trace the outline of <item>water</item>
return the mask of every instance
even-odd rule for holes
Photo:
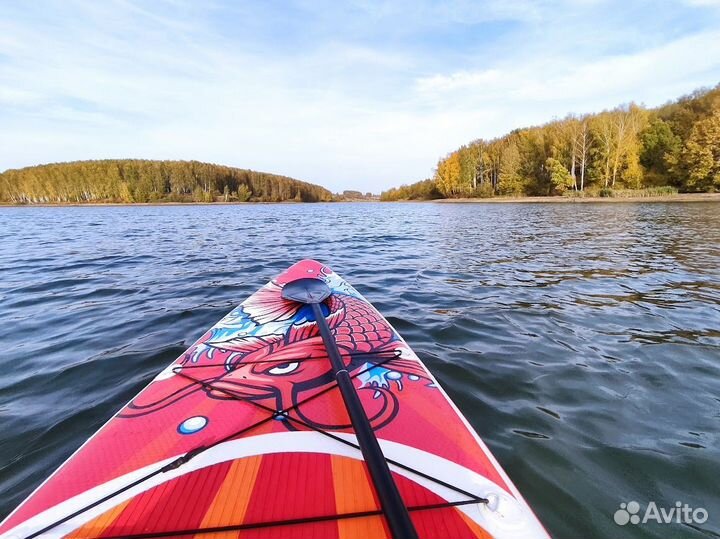
[[[720,448],[720,203],[669,204],[521,205],[365,204],[44,208],[0,208],[0,348],[4,350],[0,364],[0,516],[4,516],[107,419],[212,324],[261,285],[296,260],[310,256],[327,263],[365,294],[418,352],[498,458],[553,535],[558,538],[673,537],[718,537],[720,533]],[[612,519],[621,501],[672,507],[676,501],[707,509],[710,520],[699,526],[655,524],[617,526]]]

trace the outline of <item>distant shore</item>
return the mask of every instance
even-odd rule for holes
[[[649,202],[720,202],[720,193],[684,193],[675,195],[661,196],[635,197],[582,197],[544,196],[510,197],[476,198],[439,199],[431,201],[437,203],[626,203]]]
[[[231,205],[268,205],[285,204],[296,205],[326,203],[360,203],[379,202],[379,199],[352,199],[348,200],[340,200],[309,202],[305,202],[293,200],[275,201],[228,201],[200,202],[195,201],[189,202],[160,201],[150,202],[71,202],[49,203],[20,203],[0,202],[0,207],[92,207],[115,206],[198,206]]]
[[[346,200],[324,201],[334,203],[364,203],[377,202],[390,203],[397,202],[455,204],[488,203],[492,204],[525,203],[553,204],[558,203],[627,203],[650,202],[720,202],[720,193],[683,193],[666,196],[628,197],[589,197],[535,196],[478,198],[460,198],[425,200],[403,200],[391,201],[365,200]],[[279,204],[283,205],[314,204],[322,202],[301,202],[289,200],[274,202],[241,202],[237,201],[195,202],[167,202],[129,203],[116,202],[52,203],[16,204],[5,202],[0,202],[0,207],[92,207],[115,206],[205,206],[238,205],[272,205]]]
[[[269,202],[242,202],[238,201],[196,202],[164,202],[160,201],[143,203],[135,202],[124,203],[122,202],[81,202],[43,203],[21,204],[16,203],[0,202],[0,207],[93,207],[116,206],[120,207],[125,206],[208,206],[231,205],[249,205],[302,204],[314,204],[317,202],[301,202],[290,200],[285,201]]]

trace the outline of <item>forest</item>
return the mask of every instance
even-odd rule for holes
[[[277,202],[284,201],[315,202],[332,200],[332,193],[319,186],[279,175],[193,161],[115,160],[97,160],[41,165],[6,171],[0,174],[0,202],[18,204],[191,202]]]
[[[476,140],[452,152],[438,162],[432,178],[383,192],[380,200],[399,200],[507,196],[639,196],[671,194],[679,192],[720,192],[720,84],[712,89],[702,89],[652,110],[633,103],[594,114],[574,115],[539,126],[519,129],[493,140]]]

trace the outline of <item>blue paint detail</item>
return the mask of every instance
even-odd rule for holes
[[[209,422],[208,418],[204,416],[195,416],[189,418],[185,420],[179,425],[177,429],[180,434],[187,435],[196,433],[205,428]]]
[[[357,376],[361,382],[361,387],[374,387],[390,389],[390,382],[393,381],[397,384],[398,390],[402,390],[402,380],[403,374],[399,372],[390,370],[380,366],[374,366],[370,368],[370,364],[366,363],[362,373]],[[378,397],[380,393],[376,392],[374,398]]]

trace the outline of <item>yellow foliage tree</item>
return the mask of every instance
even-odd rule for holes
[[[436,173],[436,180],[438,188],[443,195],[447,197],[458,197],[461,193],[461,163],[458,151],[450,154],[447,158],[439,162]]]

